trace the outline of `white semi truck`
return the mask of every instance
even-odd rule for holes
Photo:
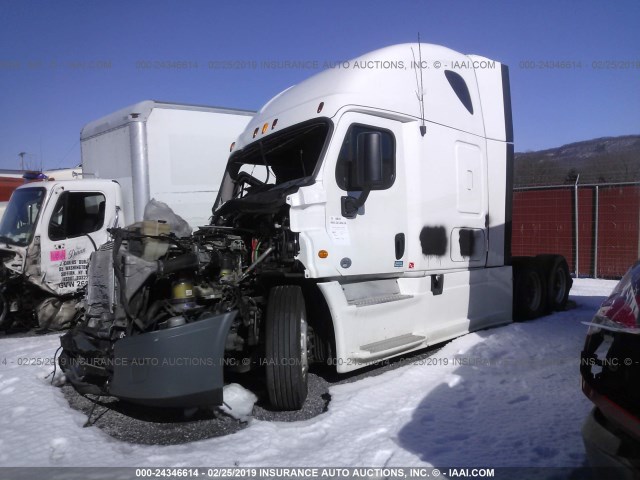
[[[498,62],[428,44],[404,44],[378,50],[318,74],[276,96],[262,108],[239,137],[229,159],[211,223],[188,239],[168,240],[168,254],[161,259],[146,260],[127,246],[141,239],[138,233],[125,229],[114,232],[114,244],[94,254],[89,270],[88,307],[83,321],[62,338],[61,368],[78,390],[150,405],[193,406],[221,403],[225,371],[264,368],[267,397],[276,409],[299,409],[306,399],[309,364],[328,361],[344,373],[374,362],[433,345],[471,331],[511,322],[515,315],[532,318],[551,308],[564,308],[571,282],[565,260],[555,255],[526,259],[512,259],[510,254],[513,139],[508,69]]]
[[[13,193],[0,227],[0,326],[7,328],[19,320],[24,326],[59,327],[67,324],[76,313],[76,305],[87,282],[87,267],[90,255],[109,239],[107,229],[142,221],[145,208],[151,199],[166,203],[193,227],[208,223],[231,143],[244,128],[254,113],[247,111],[149,101],[144,101],[89,123],[81,130],[82,178],[77,180],[34,182],[20,187]]]

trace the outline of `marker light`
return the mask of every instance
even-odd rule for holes
[[[253,133],[253,137],[254,139],[257,135],[259,130],[259,127],[256,127]]]
[[[269,127],[268,121],[266,124],[265,122],[262,128],[262,134],[264,134],[268,129],[268,125]]]
[[[233,151],[236,142],[232,142],[230,146],[230,152]]]
[[[321,258],[323,259],[328,257],[328,252],[325,250],[320,250],[318,253],[319,258]]]
[[[276,119],[273,120],[275,121],[273,121],[271,129],[273,130],[276,126],[278,121],[277,117]]]
[[[319,104],[317,109],[317,113],[320,113],[322,110],[324,106],[324,102],[320,102],[320,104]]]

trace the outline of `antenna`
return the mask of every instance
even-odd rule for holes
[[[424,102],[423,71],[422,73],[423,68],[422,61],[421,50],[420,35],[418,31],[419,68],[420,70],[420,80],[418,83],[417,71],[416,74],[416,86],[417,88],[416,93],[418,100],[420,108],[420,120],[421,118],[420,132],[423,137],[426,133],[425,111]],[[415,58],[415,53],[412,47],[412,53],[414,62],[414,66],[416,65]]]

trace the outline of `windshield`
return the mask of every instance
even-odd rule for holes
[[[288,128],[277,134],[271,135],[236,153],[229,161],[216,206],[233,199],[238,199],[252,194],[290,185],[297,185],[309,182],[314,173],[327,138],[330,126],[327,120],[314,121]]]
[[[15,190],[13,193],[0,223],[0,241],[10,243],[21,246],[26,246],[31,242],[38,216],[46,191],[44,188],[27,188]]]

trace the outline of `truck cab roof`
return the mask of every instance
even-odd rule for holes
[[[29,188],[43,188],[48,191],[60,186],[66,189],[85,190],[100,190],[104,188],[108,185],[111,186],[114,182],[113,180],[103,179],[99,179],[83,178],[81,182],[77,180],[59,180],[30,182],[20,186],[17,190],[21,190]]]
[[[409,43],[386,47],[363,55],[352,60],[329,65],[327,69],[282,92],[266,104],[251,121],[237,142],[237,150],[290,126],[312,118],[323,117],[333,118],[345,108],[372,111],[377,110],[378,114],[408,121],[423,118],[427,121],[449,126],[480,136],[502,137],[496,139],[505,141],[506,137],[503,118],[496,122],[500,128],[497,132],[486,132],[483,111],[486,105],[485,98],[488,92],[502,92],[502,88],[483,89],[484,83],[502,82],[502,66],[499,62],[473,55],[466,55],[442,46],[427,44]],[[501,108],[503,101],[501,93],[498,102]],[[423,95],[424,103],[420,102],[420,91]],[[482,106],[480,101],[481,91],[483,99]],[[491,126],[486,130],[496,130]]]

